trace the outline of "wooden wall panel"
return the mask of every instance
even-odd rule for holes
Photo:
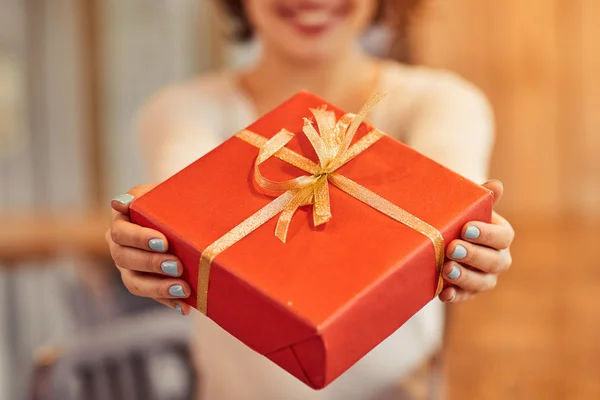
[[[581,88],[581,97],[582,141],[574,141],[580,146],[575,150],[575,154],[581,154],[574,169],[574,174],[580,174],[581,186],[581,198],[578,191],[570,191],[570,206],[575,209],[582,205],[587,209],[594,209],[596,214],[600,214],[600,44],[598,40],[600,36],[600,2],[596,0],[580,0],[581,6],[581,16],[580,39],[581,58],[579,80],[579,84]]]
[[[454,70],[480,87],[491,100],[497,120],[497,142],[491,173],[505,182],[507,192],[500,208],[506,213],[533,216],[600,216],[600,120],[599,50],[596,38],[600,36],[600,3],[595,0],[531,0],[527,1],[511,0],[500,2],[489,0],[456,0],[430,2],[418,18],[412,37],[416,63]]]

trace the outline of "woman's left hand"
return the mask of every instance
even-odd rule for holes
[[[449,260],[445,262],[443,269],[443,278],[449,285],[443,289],[439,296],[440,300],[444,302],[462,302],[470,299],[478,293],[493,289],[497,283],[498,276],[509,268],[512,262],[510,251],[510,246],[514,238],[515,233],[509,222],[493,211],[491,224],[475,221],[464,224],[461,236],[463,240],[455,240],[449,243],[445,254]],[[501,198],[503,191],[503,184],[499,181],[493,180],[482,185],[494,193],[494,205]]]

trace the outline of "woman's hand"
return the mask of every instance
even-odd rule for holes
[[[181,300],[189,296],[191,292],[189,285],[184,281],[178,278],[182,272],[182,263],[174,256],[168,254],[169,245],[165,236],[158,231],[140,226],[130,222],[129,213],[129,204],[136,198],[151,190],[155,185],[144,185],[132,188],[127,194],[121,195],[112,200],[113,216],[110,229],[106,232],[105,236],[112,257],[121,274],[122,281],[130,292],[136,296],[149,297],[163,304],[176,309],[182,314],[187,315],[192,308]]]
[[[190,306],[180,300],[190,295],[191,289],[186,282],[178,278],[182,272],[182,264],[176,257],[168,254],[168,240],[160,232],[131,223],[129,217],[129,205],[133,199],[142,195],[151,189],[154,185],[145,185],[132,188],[127,194],[118,196],[112,201],[113,217],[110,228],[105,235],[112,257],[121,274],[123,282],[130,292],[135,295],[152,298],[163,304],[176,309],[186,316],[191,310]],[[494,212],[491,224],[476,221],[465,224],[462,231],[463,240],[454,240],[447,246],[447,256],[450,260],[445,263],[443,270],[444,278],[449,284],[438,297],[445,302],[456,302],[469,300],[477,293],[493,289],[497,283],[498,275],[509,268],[512,262],[509,249],[514,237],[514,230],[506,220]],[[483,185],[493,191],[495,204],[500,198],[504,187],[499,181],[491,181]]]
[[[446,252],[446,256],[450,261],[445,262],[443,269],[443,277],[450,285],[443,289],[439,296],[440,300],[444,302],[460,302],[468,300],[480,292],[493,289],[496,285],[499,274],[507,270],[512,262],[510,251],[510,246],[514,238],[515,233],[509,222],[493,211],[491,224],[474,221],[464,225],[462,231],[462,240],[455,240],[449,243]],[[483,185],[494,193],[494,204],[501,198],[503,191],[503,186],[500,181],[492,180]]]

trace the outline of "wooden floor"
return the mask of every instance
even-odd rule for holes
[[[600,229],[587,221],[588,227],[582,229],[581,224],[538,225],[530,223],[515,223],[516,237],[513,251],[514,259],[513,268],[503,276],[497,289],[466,304],[453,306],[448,338],[446,365],[446,386],[448,400],[591,400],[600,399]]]

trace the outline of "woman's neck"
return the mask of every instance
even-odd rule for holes
[[[349,111],[356,111],[375,90],[378,82],[379,63],[359,50],[348,51],[339,56],[326,60],[302,63],[284,57],[266,49],[261,59],[256,66],[245,73],[240,78],[240,83],[243,89],[254,102],[257,111],[260,115],[276,106],[295,93],[301,90],[307,90]]]

